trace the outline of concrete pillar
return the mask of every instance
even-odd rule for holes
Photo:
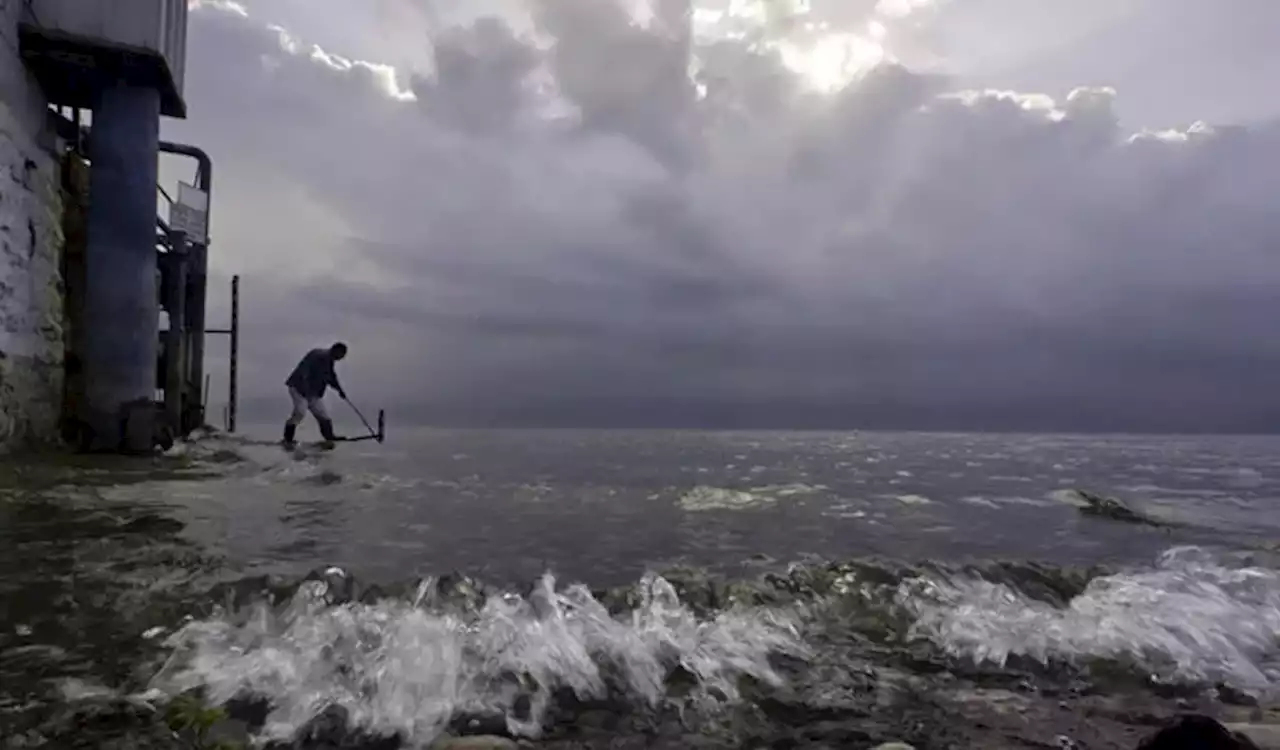
[[[119,85],[104,91],[93,113],[90,143],[91,171],[86,250],[85,335],[86,417],[93,434],[92,450],[151,451],[158,342],[157,254],[155,249],[160,103],[158,90]]]

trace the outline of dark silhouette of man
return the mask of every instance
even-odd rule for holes
[[[333,387],[342,399],[347,399],[336,375],[335,364],[346,357],[348,349],[344,343],[338,342],[327,348],[319,348],[309,351],[301,360],[285,382],[292,402],[292,411],[284,426],[282,442],[288,446],[295,444],[296,428],[304,419],[308,411],[315,417],[324,441],[331,442],[338,440],[333,431],[333,425],[323,403],[323,397],[328,387]]]

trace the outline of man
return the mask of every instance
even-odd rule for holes
[[[346,395],[336,376],[335,363],[345,358],[348,347],[339,341],[327,349],[319,348],[312,350],[305,355],[285,382],[292,401],[292,412],[284,427],[283,440],[284,445],[294,445],[297,427],[303,420],[308,409],[318,422],[323,439],[329,443],[338,440],[333,431],[333,426],[322,401],[326,388],[332,386],[345,401]]]

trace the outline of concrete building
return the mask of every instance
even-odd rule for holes
[[[0,0],[0,448],[35,442],[49,443],[57,440],[63,393],[64,335],[60,265],[63,242],[59,143],[49,119],[48,99],[20,57],[19,25],[25,7],[21,0]]]
[[[187,0],[0,0],[0,448],[70,440],[89,450],[150,451],[161,433],[171,436],[202,417],[199,382],[202,370],[206,208],[182,212],[184,227],[171,227],[157,215],[158,162],[162,148],[199,159],[205,184],[211,172],[207,158],[198,149],[160,142],[160,117],[186,117],[182,88],[186,52]],[[186,307],[197,329],[177,314],[180,328],[160,346],[161,301],[170,318]],[[157,410],[157,392],[175,384],[164,398],[168,411]],[[208,183],[189,192],[207,203]]]

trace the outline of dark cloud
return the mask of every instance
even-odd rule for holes
[[[1270,428],[1280,416],[1270,374],[1280,369],[1280,347],[1270,330],[1280,308],[1280,222],[1269,206],[1280,185],[1280,126],[1208,127],[1135,134],[1122,128],[1113,91],[1083,88],[1060,100],[986,90],[958,92],[953,81],[886,64],[830,96],[809,94],[771,54],[740,41],[699,42],[684,33],[682,5],[665,3],[647,27],[604,0],[541,0],[530,5],[534,34],[523,35],[497,18],[433,34],[434,75],[413,78],[296,47],[249,16],[207,7],[193,15],[190,134],[226,163],[221,190],[256,196],[214,217],[218,227],[270,225],[277,195],[304,195],[290,231],[306,241],[258,245],[246,229],[240,246],[222,250],[222,267],[275,265],[246,278],[245,406],[269,415],[288,369],[305,348],[343,337],[353,345],[346,376],[351,390],[415,421],[486,424],[1250,430]]]

